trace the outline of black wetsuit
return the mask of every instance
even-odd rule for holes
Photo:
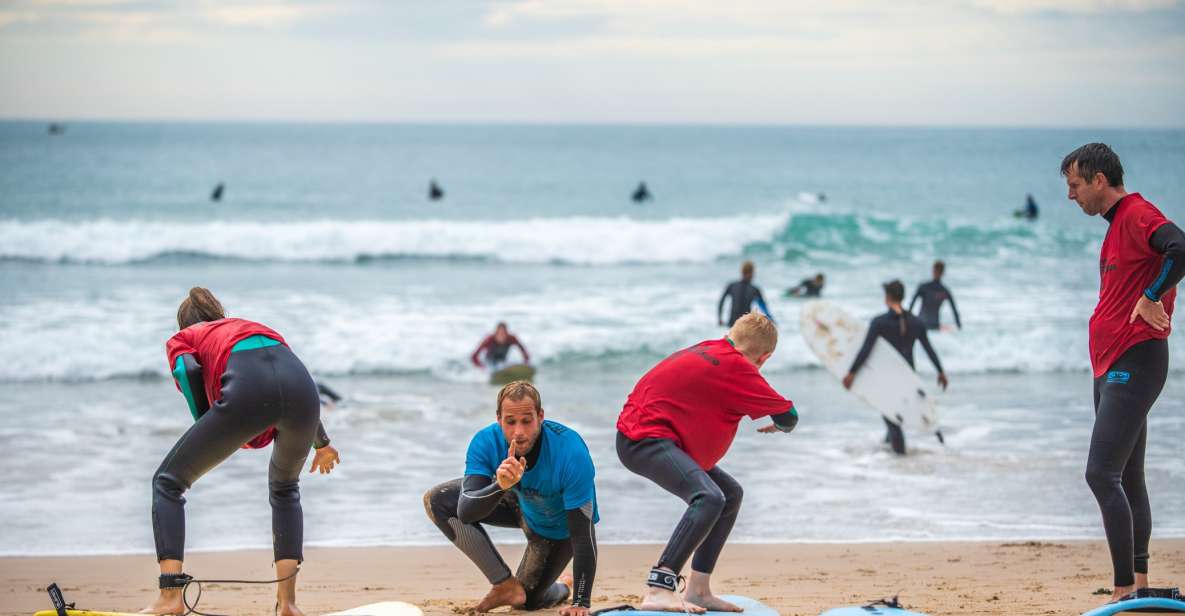
[[[705,472],[692,458],[670,439],[650,438],[633,441],[619,431],[616,438],[616,448],[619,459],[627,469],[649,479],[687,503],[688,507],[673,533],[657,563],[656,568],[666,568],[678,574],[693,555],[692,571],[711,573],[735,522],[744,493],[740,485],[718,465]],[[799,420],[796,411],[788,411],[770,417],[781,432],[791,432]]]
[[[931,280],[931,281],[920,284],[911,301],[908,309],[911,313],[919,296],[922,300],[921,310],[918,316],[922,319],[928,329],[937,329],[941,326],[939,312],[943,302],[950,300],[956,324],[961,330],[961,321],[952,294],[939,280]]]
[[[1147,573],[1152,520],[1144,473],[1148,415],[1167,379],[1169,355],[1167,340],[1153,339],[1137,343],[1123,353],[1093,384],[1095,416],[1087,463],[1086,480],[1099,504],[1112,560],[1115,586],[1134,585],[1134,573]],[[1154,232],[1149,241],[1152,248],[1164,256],[1159,276],[1145,292],[1149,299],[1156,301],[1167,291],[1175,287],[1185,275],[1185,233],[1173,223],[1166,223]],[[1114,206],[1104,217],[1111,222],[1119,208]]]
[[[564,602],[569,596],[568,586],[556,581],[569,563],[575,558],[572,605],[589,607],[596,568],[596,543],[592,507],[566,511],[569,538],[565,540],[548,539],[531,530],[521,511],[516,493],[512,490],[501,490],[493,478],[477,475],[468,475],[434,486],[424,496],[424,505],[428,516],[447,538],[456,545],[482,572],[492,586],[511,578],[511,572],[483,528],[483,524],[508,528],[520,528],[526,536],[527,546],[514,577],[524,586],[527,596],[524,608],[530,610],[549,608]],[[525,456],[527,469],[535,468],[547,430],[542,430],[532,450]]]
[[[915,366],[913,353],[914,343],[920,341],[926,353],[939,373],[944,372],[941,364],[928,339],[925,324],[919,318],[908,312],[904,312],[899,315],[891,310],[871,320],[868,332],[862,346],[848,372],[856,375],[871,353],[877,337],[883,338],[896,349],[912,368]],[[905,454],[905,437],[900,427],[883,417],[888,430],[887,440],[891,443],[893,450],[898,454]]]
[[[752,303],[757,302],[759,308],[769,315],[764,299],[759,288],[753,285],[748,281],[742,279],[729,284],[724,291],[718,303],[718,321],[721,315],[726,298],[731,298],[729,319],[727,323],[730,328],[741,316],[751,311]]]
[[[203,413],[176,443],[153,475],[152,521],[158,560],[183,560],[185,538],[184,493],[195,481],[261,433],[272,427],[276,428],[268,475],[275,560],[303,560],[303,519],[299,489],[299,477],[312,443],[327,444],[327,440],[319,429],[320,402],[317,387],[303,364],[287,346],[277,345],[232,352],[222,377],[222,397]]]
[[[790,290],[793,291],[799,291],[798,295],[802,297],[820,297],[823,286],[823,283],[818,283],[813,279],[808,278],[803,280],[798,286]]]

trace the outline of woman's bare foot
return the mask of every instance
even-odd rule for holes
[[[705,595],[694,595],[689,592],[684,594],[684,599],[688,602],[706,609],[707,611],[728,612],[742,612],[743,609],[736,605],[711,594]]]
[[[280,616],[304,616],[303,612],[293,604],[290,603],[285,605],[279,605],[276,613]]]
[[[639,609],[643,611],[655,611],[686,612],[692,614],[703,614],[706,610],[702,607],[684,601],[682,597],[676,593],[662,588],[648,587],[648,591],[641,604]]]
[[[522,607],[526,601],[526,591],[516,578],[512,577],[507,580],[493,586],[484,598],[475,606],[468,611],[475,612],[488,612],[503,606],[510,606],[515,608]]]
[[[183,614],[186,610],[182,598],[181,589],[162,589],[156,601],[140,611],[141,614],[172,615],[178,615]]]
[[[1144,589],[1149,587],[1148,577],[1148,573],[1135,573],[1135,589]]]
[[[1111,602],[1117,601],[1130,594],[1136,591],[1136,585],[1128,585],[1130,586],[1114,587],[1110,601]]]

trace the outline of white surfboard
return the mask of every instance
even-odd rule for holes
[[[927,395],[921,380],[901,355],[885,340],[878,338],[867,360],[856,375],[850,391],[891,421],[904,429],[919,433],[934,433],[939,429],[938,416],[934,403]],[[842,381],[859,350],[867,332],[867,324],[859,321],[837,306],[826,301],[812,301],[803,305],[800,316],[800,327],[805,341],[831,374]]]
[[[325,615],[328,616],[422,616],[422,610],[414,605],[408,603],[396,601],[389,601],[370,604],[338,612]]]

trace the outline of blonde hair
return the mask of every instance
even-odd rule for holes
[[[752,278],[754,274],[755,268],[754,264],[751,260],[747,260],[742,263],[741,268],[741,273],[742,277],[747,278]]]
[[[536,413],[542,412],[541,397],[537,389],[529,381],[523,380],[516,380],[505,385],[499,392],[497,398],[497,405],[496,412],[500,418],[503,400],[518,401],[528,398],[534,402]]]
[[[761,356],[774,351],[777,344],[778,334],[777,329],[773,322],[765,316],[753,311],[742,316],[733,324],[728,333],[729,338],[737,348],[747,355]]]
[[[218,299],[207,289],[202,287],[193,287],[186,298],[181,303],[177,312],[177,319],[180,330],[200,322],[213,321],[225,318],[225,311]]]

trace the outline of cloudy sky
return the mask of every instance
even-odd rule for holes
[[[451,122],[712,123],[1076,126],[1185,126],[1185,0],[718,0],[528,0],[524,1],[430,0],[248,1],[0,0],[0,118]]]

